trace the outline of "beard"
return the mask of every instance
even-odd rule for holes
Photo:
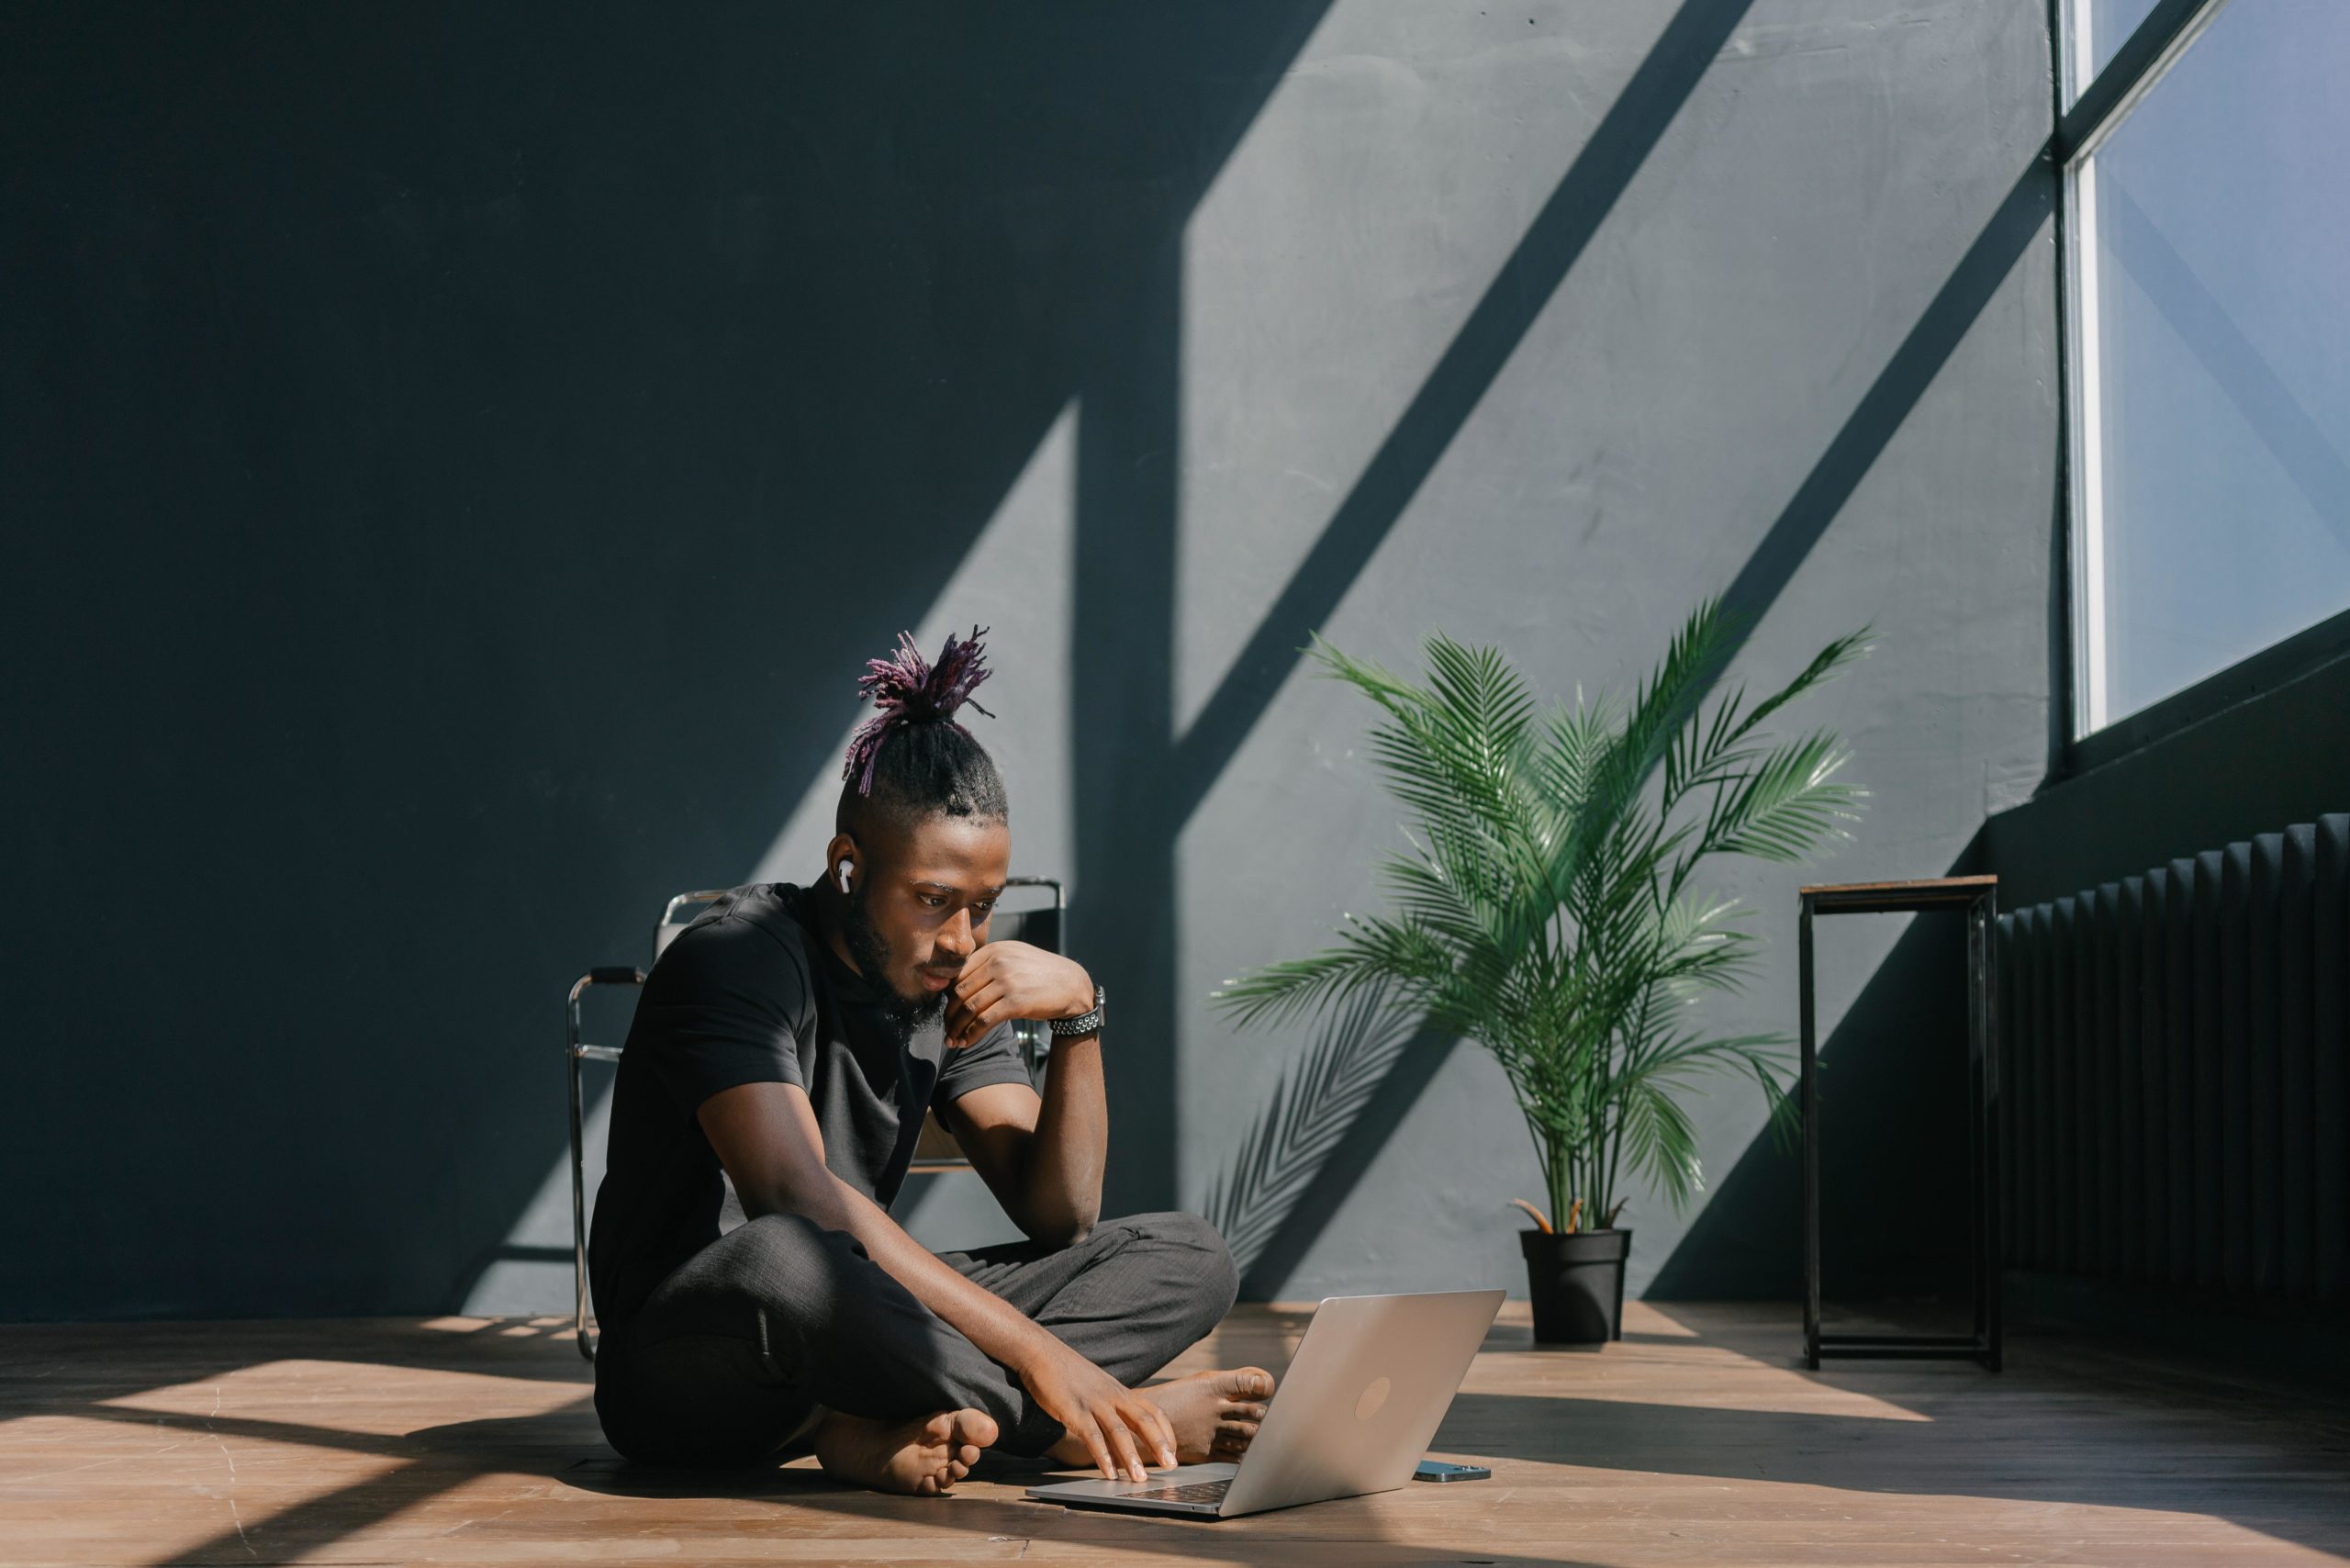
[[[951,991],[926,991],[912,997],[899,991],[890,978],[894,958],[890,946],[870,918],[865,885],[860,884],[845,897],[842,924],[843,940],[885,1018],[902,1041],[942,1016]]]

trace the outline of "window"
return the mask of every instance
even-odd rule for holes
[[[2139,27],[2163,28],[2171,43],[2102,124],[2084,129],[2066,164],[2077,733],[2093,733],[2350,608],[2350,97],[2339,85],[2350,67],[2350,5],[2342,0],[2227,0],[2195,7],[2147,0],[2069,0],[2065,56],[2068,102],[2114,62]]]
[[[2065,58],[2067,106],[2077,98],[2080,93],[2112,60],[2118,47],[2147,19],[2157,0],[2069,0],[2067,22],[2070,36]]]

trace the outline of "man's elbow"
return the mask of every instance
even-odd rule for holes
[[[1075,1246],[1088,1238],[1098,1220],[1098,1206],[1080,1211],[1071,1211],[1050,1216],[1038,1216],[1023,1228],[1032,1240],[1041,1245],[1058,1249]]]
[[[778,1181],[737,1189],[747,1219],[773,1214],[786,1214],[807,1219],[826,1229],[846,1229],[848,1216],[833,1178],[821,1170],[794,1181]]]

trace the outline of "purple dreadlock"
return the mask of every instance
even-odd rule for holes
[[[953,715],[965,704],[993,717],[971,694],[990,674],[984,662],[981,640],[988,629],[976,626],[967,641],[949,634],[934,666],[924,659],[909,634],[901,632],[895,657],[867,660],[867,673],[858,680],[860,699],[869,698],[879,711],[855,732],[845,763],[843,778],[855,780],[860,797],[873,794],[878,769],[885,775],[885,793],[901,797],[908,804],[958,814],[1003,815],[1002,788],[986,754]],[[890,766],[884,767],[885,744],[896,735],[928,737],[923,745],[889,746]]]

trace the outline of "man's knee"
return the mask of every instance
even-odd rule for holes
[[[598,1357],[596,1407],[609,1441],[625,1456],[645,1462],[715,1465],[754,1463],[771,1455],[809,1407],[806,1376],[812,1336],[822,1334],[838,1313],[845,1272],[858,1261],[852,1239],[792,1215],[772,1215],[747,1221],[704,1248],[657,1286],[617,1343]]]
[[[1237,1298],[1238,1270],[1223,1238],[1208,1221],[1189,1213],[1169,1211],[1129,1216],[1111,1224],[1130,1229],[1136,1236],[1149,1242],[1162,1260],[1156,1283],[1183,1305],[1192,1338],[1203,1337],[1225,1316]]]
[[[723,1238],[724,1272],[732,1276],[731,1283],[772,1308],[781,1308],[798,1318],[825,1319],[840,1309],[848,1294],[845,1277],[865,1260],[864,1249],[848,1233],[826,1229],[805,1216],[778,1212],[751,1219]]]

